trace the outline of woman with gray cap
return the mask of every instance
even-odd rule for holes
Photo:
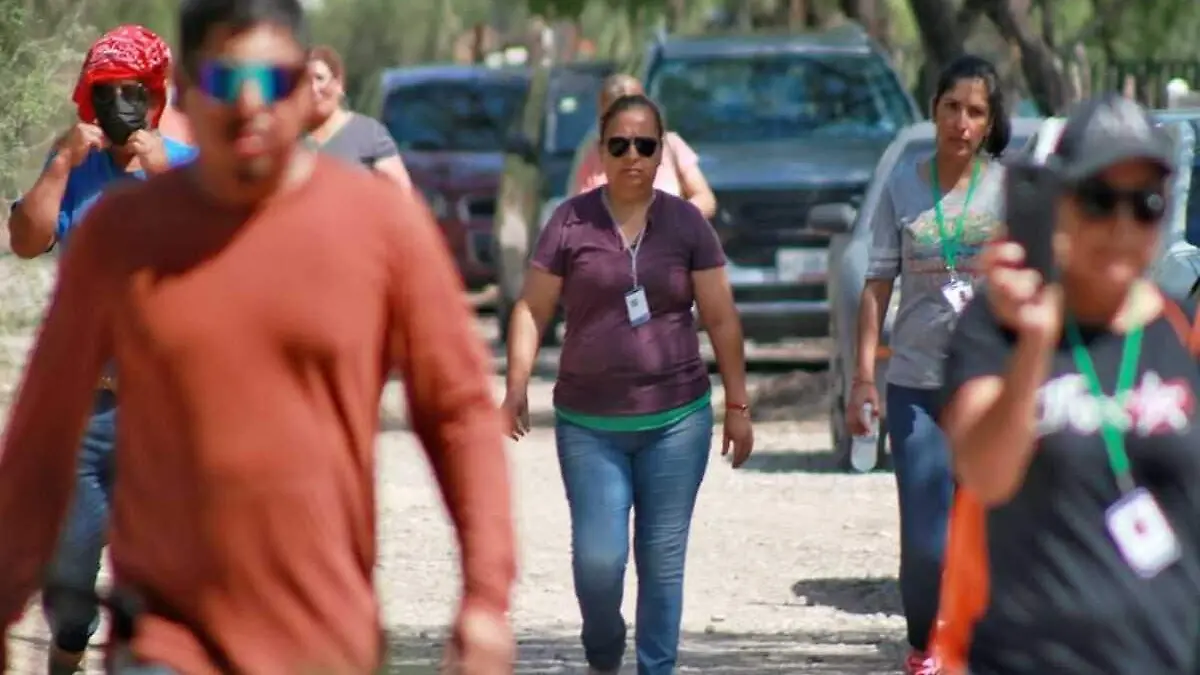
[[[945,364],[943,426],[949,439],[960,488],[979,502],[973,513],[955,509],[944,592],[962,566],[977,565],[988,574],[960,592],[979,594],[978,619],[969,630],[938,631],[937,652],[976,674],[1197,673],[1200,618],[1200,428],[1195,402],[1200,376],[1192,348],[1191,311],[1168,300],[1145,276],[1160,247],[1173,161],[1172,144],[1138,104],[1114,95],[1087,101],[1071,114],[1048,164],[1053,171],[1057,212],[1052,240],[1055,275],[1049,280],[1025,263],[1025,249],[1011,241],[995,243],[984,252],[985,292],[965,310],[950,343]],[[976,561],[954,544],[960,518],[975,517]],[[969,636],[961,645],[947,644],[946,632]],[[943,595],[943,609],[970,599]]]

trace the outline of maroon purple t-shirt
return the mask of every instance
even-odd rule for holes
[[[554,394],[554,406],[574,412],[593,415],[639,415],[665,411],[690,403],[710,389],[707,367],[700,355],[698,335],[692,311],[694,296],[691,272],[724,266],[726,259],[714,229],[693,204],[657,190],[636,259],[638,283],[645,291],[651,319],[637,326],[631,324],[624,296],[634,287],[631,256],[605,204],[602,187],[574,197],[559,205],[540,236],[531,262],[532,266],[563,278],[561,301],[565,315],[566,332]]]

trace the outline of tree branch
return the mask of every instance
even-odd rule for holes
[[[1022,71],[1031,93],[1043,111],[1049,113],[1061,111],[1067,104],[1066,88],[1056,54],[1032,25],[1030,0],[987,0],[985,12],[1004,39],[1018,48],[1021,56]]]

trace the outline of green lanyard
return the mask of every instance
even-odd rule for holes
[[[974,162],[965,197],[959,214],[955,222],[955,231],[951,233],[947,232],[942,204],[942,197],[936,159],[932,158],[930,162],[930,174],[931,190],[934,203],[935,219],[940,239],[943,256],[947,267],[952,274],[955,272],[959,250],[962,240],[965,220],[968,206],[975,190],[982,163],[978,161]]]
[[[1134,489],[1130,459],[1125,450],[1124,431],[1107,414],[1106,397],[1088,350],[1077,325],[1073,320],[1067,320],[1067,327],[1074,360],[1078,369],[1088,382],[1092,394],[1100,408],[1101,435],[1106,448],[1109,463],[1121,492],[1126,493]],[[1133,385],[1141,350],[1144,327],[1139,325],[1128,333],[1124,342],[1115,390],[1112,399],[1118,405],[1124,406],[1128,393]]]

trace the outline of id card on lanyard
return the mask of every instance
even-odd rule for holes
[[[625,293],[624,300],[630,325],[636,327],[646,323],[652,318],[645,290],[639,283],[637,261],[638,255],[650,223],[648,205],[644,225],[632,243],[627,241],[618,221],[612,211],[608,198],[607,191],[602,196],[605,207],[624,250],[628,252],[630,258],[632,283],[630,290]]]
[[[1125,449],[1125,428],[1113,417],[1122,415],[1135,379],[1145,327],[1139,326],[1129,331],[1124,341],[1115,390],[1111,398],[1105,395],[1093,362],[1076,323],[1068,318],[1066,328],[1076,366],[1085,379],[1100,411],[1100,428],[1109,463],[1121,495],[1105,512],[1106,527],[1117,548],[1131,569],[1142,578],[1151,578],[1180,559],[1181,548],[1172,527],[1152,494],[1134,482],[1130,459]]]
[[[637,259],[648,225],[648,220],[647,224],[637,236],[633,244],[626,247],[629,252],[631,263],[632,287],[625,295],[625,303],[630,324],[635,327],[647,323],[651,317],[645,290],[638,282]],[[622,240],[624,243],[624,237],[622,233]]]
[[[957,269],[958,257],[964,234],[964,228],[967,211],[977,185],[982,162],[975,161],[960,212],[955,220],[953,233],[947,230],[942,203],[942,197],[936,159],[930,159],[930,179],[934,208],[935,221],[944,260],[950,274],[950,281],[942,287],[942,293],[956,314],[961,312],[973,297],[974,289],[970,280],[959,276]]]

